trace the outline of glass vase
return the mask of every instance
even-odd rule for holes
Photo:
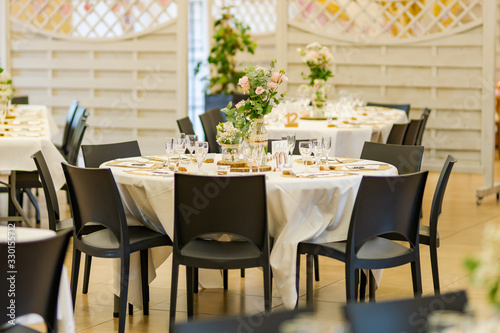
[[[251,146],[266,146],[267,148],[268,140],[268,134],[264,124],[264,120],[263,118],[259,118],[254,120],[250,126],[249,133],[250,131],[249,140]]]
[[[238,144],[221,144],[222,158],[223,161],[230,162],[235,162],[240,160],[240,145]]]
[[[0,102],[0,126],[3,125],[9,110],[9,101],[5,101],[7,102]]]
[[[326,103],[328,99],[328,95],[329,85],[323,80],[315,80],[313,88],[313,91],[311,99],[312,105],[312,117],[325,117],[326,115],[325,110],[326,112]]]

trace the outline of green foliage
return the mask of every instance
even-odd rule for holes
[[[246,52],[253,54],[258,44],[254,43],[249,32],[249,27],[245,25],[240,21],[236,19],[234,15],[230,13],[230,7],[223,7],[223,16],[214,23],[214,34],[213,36],[214,42],[207,60],[210,65],[209,93],[214,94],[222,93],[225,94],[231,94],[237,90],[238,79],[245,73],[237,70],[237,64],[235,57],[238,52]],[[196,75],[199,71],[202,63],[198,63],[195,70]]]

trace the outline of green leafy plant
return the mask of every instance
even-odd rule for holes
[[[301,73],[304,80],[309,80],[309,85],[312,86],[317,85],[319,80],[327,81],[329,77],[334,77],[333,73],[330,68],[333,64],[333,57],[328,48],[319,43],[315,42],[306,46],[305,50],[298,48],[297,51],[301,56],[302,62],[307,65],[310,71],[310,74]]]
[[[237,91],[237,87],[238,79],[245,74],[237,69],[238,64],[235,58],[238,52],[247,52],[253,55],[257,46],[248,32],[250,28],[237,19],[230,12],[231,7],[222,7],[223,12],[222,17],[217,20],[214,25],[214,42],[207,60],[210,66],[210,75],[208,92],[211,94],[230,94]],[[195,74],[199,73],[202,64],[201,62],[196,65]]]
[[[6,71],[4,71],[1,67],[0,69],[0,103],[8,103],[9,100],[12,100],[14,90],[12,86],[12,80],[10,74]]]

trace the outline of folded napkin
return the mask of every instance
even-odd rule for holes
[[[381,167],[380,166],[379,164],[370,164],[368,165],[345,165],[341,167],[341,170],[343,171],[347,171],[366,170],[377,170]]]

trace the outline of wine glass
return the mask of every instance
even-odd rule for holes
[[[304,167],[306,170],[307,166],[307,162],[311,153],[313,147],[311,141],[304,141],[299,143],[299,151],[301,155],[302,159],[304,163]]]
[[[165,145],[165,147],[167,158],[168,167],[170,170],[170,155],[173,154],[174,150],[174,140],[176,140],[172,137],[167,137]]]
[[[321,163],[321,159],[323,150],[323,147],[322,138],[317,138],[319,139],[314,139],[312,142],[312,152],[314,156],[316,166],[319,168]]]
[[[292,157],[296,142],[296,135],[294,134],[288,134],[287,133],[286,138],[289,154],[289,159],[288,163],[291,167],[292,161]]]
[[[197,135],[196,135],[191,134],[186,136],[186,147],[190,153],[191,161],[193,158],[193,153],[195,149],[196,145],[196,142],[198,142],[198,138]]]
[[[202,173],[201,171],[202,167],[202,163],[204,160],[208,152],[208,142],[196,142],[194,151],[195,151],[196,160],[198,164],[198,171],[201,175]]]
[[[180,138],[176,138],[175,140],[174,138],[174,145],[173,143],[174,150],[178,155],[178,161],[177,166],[178,166],[181,160],[181,154],[185,152],[186,147],[186,143],[185,139]],[[176,171],[178,168],[179,167],[176,167]]]
[[[326,157],[326,168],[328,171],[329,167],[329,155],[332,145],[332,137],[330,136],[326,137],[323,137],[322,140],[322,146],[324,153]]]

